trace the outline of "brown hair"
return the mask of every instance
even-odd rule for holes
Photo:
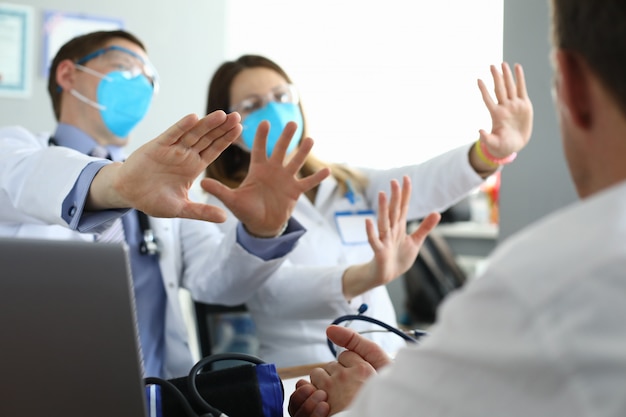
[[[115,30],[113,31],[99,31],[90,33],[73,38],[61,47],[55,56],[50,66],[48,82],[48,91],[51,99],[56,120],[60,120],[60,114],[62,90],[56,81],[56,73],[59,63],[67,59],[75,61],[103,47],[110,40],[116,38],[123,38],[130,41],[141,47],[144,51],[146,50],[142,42],[136,37],[130,33],[122,30]]]
[[[611,93],[624,113],[626,114],[626,78],[621,60],[626,58],[626,2],[622,0],[552,0],[551,4],[552,22],[552,40],[554,47],[575,53],[584,58],[586,62],[602,82],[607,91]]]
[[[235,60],[224,62],[215,72],[209,84],[206,112],[207,114],[217,110],[229,111],[230,105],[230,89],[234,79],[243,69],[256,68],[268,68],[282,76],[287,82],[292,83],[291,79],[283,69],[273,61],[265,57],[257,55],[244,55]],[[230,146],[211,164],[206,168],[206,176],[217,180],[232,188],[236,188],[243,180],[247,174],[250,161],[250,154],[237,146]],[[309,154],[301,170],[302,176],[307,176],[324,167],[329,166],[333,175],[339,183],[343,191],[347,191],[346,180],[350,180],[354,186],[360,189],[364,188],[367,182],[366,178],[359,173],[345,166],[336,164],[328,164]],[[304,119],[302,137],[307,137],[307,125],[301,101],[299,105]]]

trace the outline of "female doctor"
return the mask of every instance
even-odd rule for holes
[[[497,101],[493,100],[480,79],[479,88],[492,118],[491,133],[481,130],[479,139],[420,164],[386,170],[356,169],[342,165],[324,163],[309,154],[299,173],[306,176],[322,167],[330,166],[332,174],[318,186],[299,198],[293,214],[307,230],[296,248],[287,255],[288,259],[245,304],[255,322],[260,343],[260,356],[282,367],[327,361],[333,359],[326,342],[325,328],[339,315],[356,314],[362,303],[367,305],[367,315],[393,325],[397,322],[389,295],[384,285],[354,285],[360,281],[354,278],[354,265],[360,265],[372,258],[372,249],[368,243],[363,220],[374,217],[378,207],[377,195],[381,191],[388,192],[392,180],[399,181],[405,175],[409,177],[414,190],[408,204],[407,219],[419,220],[432,212],[440,212],[459,201],[505,164],[512,162],[518,152],[529,142],[532,126],[532,105],[527,95],[521,66],[516,65],[514,77],[508,64],[502,63],[501,71],[491,66]],[[272,152],[273,144],[289,121],[295,121],[299,127],[288,150],[293,151],[307,134],[304,113],[295,87],[284,70],[274,62],[262,56],[244,55],[236,60],[223,63],[215,73],[209,85],[206,113],[220,109],[241,114],[243,128],[242,135],[206,169],[206,175],[232,188],[238,187],[250,167],[250,151],[256,129],[263,120],[268,120],[271,126],[267,146],[268,155]],[[391,333],[369,332],[369,336],[391,354],[404,344],[403,340]],[[350,325],[361,331],[381,328],[359,321]],[[217,225],[224,229],[233,227],[233,223],[228,222]],[[208,202],[219,205],[218,200],[209,195]]]

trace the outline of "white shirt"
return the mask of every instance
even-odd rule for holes
[[[440,321],[427,339],[418,347],[401,350],[393,363],[368,382],[355,400],[351,410],[341,416],[407,416],[412,415],[456,417],[515,416],[567,416],[622,417],[626,415],[626,243],[626,182],[553,214],[503,243],[494,252],[484,275],[447,299],[440,310]]]
[[[410,175],[412,182],[412,193],[408,219],[419,219],[433,211],[442,211],[460,200],[481,183],[483,179],[470,167],[468,155],[471,145],[466,145],[419,165],[395,168],[390,170],[363,170],[370,182],[364,194],[357,194],[354,204],[339,190],[337,182],[331,177],[321,182],[314,205],[304,195],[299,199],[293,215],[307,230],[295,249],[287,255],[287,262],[245,303],[255,323],[260,344],[260,357],[281,367],[329,361],[334,359],[327,344],[325,330],[332,321],[342,315],[355,314],[362,303],[366,303],[368,308],[365,314],[396,327],[398,321],[386,287],[378,287],[347,303],[342,292],[342,274],[349,265],[371,261],[373,253],[368,243],[343,244],[335,220],[336,212],[367,210],[376,210],[378,191],[386,191],[389,196],[391,178],[396,178],[401,184],[403,175]],[[391,355],[406,343],[396,335],[378,332],[367,334],[383,346]],[[379,326],[354,320],[352,328],[382,330]],[[218,225],[223,231],[234,226],[228,222]],[[209,204],[220,204],[216,198],[209,197]]]

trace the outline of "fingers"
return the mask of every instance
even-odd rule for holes
[[[498,103],[501,103],[507,99],[506,86],[502,76],[501,75],[494,65],[490,65],[490,72],[491,72],[494,84],[494,90],[496,97]]]
[[[486,86],[483,81],[479,79],[478,82],[478,86],[481,93],[482,99],[490,113],[491,114],[492,114],[497,105],[492,98]]]
[[[390,225],[389,216],[389,206],[387,202],[387,198],[386,194],[382,190],[378,194],[378,215],[377,219],[378,229],[379,238],[382,239],[386,236],[389,230]],[[394,181],[392,181],[391,184],[393,194]]]
[[[365,221],[366,232],[368,239],[370,245],[374,251],[378,251],[383,249],[384,245],[380,242],[379,237],[376,232],[377,231],[371,218],[366,218]]]
[[[409,205],[411,192],[411,182],[409,176],[403,176],[403,184],[401,188],[397,180],[393,179],[390,183],[391,195],[389,203],[387,203],[387,198],[385,192],[380,192],[378,196],[378,219],[377,217],[379,235],[382,240],[388,232],[399,224],[405,223]]]
[[[513,75],[509,66],[507,63],[502,63],[501,68],[502,66],[502,75],[504,80],[504,84],[506,88],[506,97],[509,99],[513,99],[517,97],[517,89],[515,81]]]
[[[401,193],[400,186],[397,180],[391,180],[391,195],[389,209],[389,217],[388,222],[390,230],[395,227],[399,219],[401,202]]]
[[[192,126],[185,125],[184,133],[181,134],[178,142],[186,148],[191,148],[198,143],[201,137],[215,129],[217,129],[222,125],[227,122],[228,118],[225,112],[221,111],[216,111],[198,120],[196,115],[192,115],[196,118],[196,122],[191,125]],[[186,118],[182,119],[187,122]],[[181,128],[182,130],[182,123]]]
[[[252,148],[250,153],[251,163],[258,162],[264,162],[267,158],[267,138],[269,133],[270,127],[270,123],[266,120],[262,120],[259,124],[256,131],[254,140]]]
[[[517,84],[517,88],[518,96],[524,100],[528,99],[527,89],[526,87],[525,78],[522,66],[519,64],[515,64],[515,73]]]
[[[226,115],[226,119],[221,125],[216,125],[212,119],[212,116],[220,116],[214,112],[201,120],[195,128],[190,133],[193,135],[198,135],[197,139],[192,148],[198,152],[206,163],[210,163],[241,135],[242,128],[240,122],[240,117],[238,113],[233,113]]]
[[[295,153],[290,160],[287,165],[287,167],[290,171],[295,172],[299,171],[304,163],[312,148],[314,143],[313,138],[307,137],[303,138],[300,144]]]
[[[173,144],[180,140],[181,137],[197,123],[198,119],[197,115],[193,114],[190,114],[185,116],[170,127],[163,133],[157,139],[160,143],[168,146]]]
[[[515,78],[508,63],[504,62],[501,64],[502,72],[499,72],[494,65],[490,65],[490,71],[492,75],[494,84],[494,90],[497,102],[494,101],[489,93],[487,88],[482,80],[478,79],[478,85],[484,102],[489,110],[493,111],[498,103],[500,103],[517,98],[527,99],[527,93],[523,71],[521,65],[515,63]]]
[[[332,325],[327,328],[326,333],[329,339],[336,345],[347,349],[357,354],[366,361],[372,365],[376,370],[388,364],[390,360],[386,353],[374,342],[367,339],[351,329],[342,326]]]
[[[400,206],[401,200],[401,196],[400,187],[398,181],[394,179],[390,181],[390,202],[387,204],[387,197],[385,193],[381,191],[378,195],[378,216],[377,220],[378,224],[378,230],[380,239],[384,239],[389,231],[397,224],[399,216],[401,212]]]
[[[200,154],[203,159],[208,163],[212,162],[217,156],[241,134],[240,116],[236,113],[227,114],[218,110],[200,119],[194,114],[187,115],[165,131],[158,139],[161,144],[170,146],[178,143],[186,149],[193,149]]]
[[[330,406],[326,403],[327,395],[324,391],[316,389],[311,383],[300,383],[301,382],[305,382],[301,380],[292,394],[289,401],[288,410],[290,416],[295,417],[313,416],[318,417],[324,417],[328,415],[330,411]]]
[[[287,123],[275,145],[270,158],[273,158],[282,161],[284,160],[287,150],[295,133],[297,129],[297,124],[292,121]]]
[[[400,211],[400,220],[406,223],[406,219],[408,215],[408,210],[410,201],[410,197],[412,192],[412,187],[411,180],[407,175],[403,176],[402,197]]]
[[[299,172],[303,165],[313,146],[313,139],[306,137],[301,142],[295,153],[288,162],[285,168],[289,172],[295,174]],[[323,180],[329,176],[331,172],[329,168],[325,167],[310,175],[304,178],[300,179],[300,189],[304,192],[309,190],[320,184]]]

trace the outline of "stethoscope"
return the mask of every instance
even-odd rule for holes
[[[395,334],[409,343],[418,343],[421,338],[429,334],[425,331],[417,329],[407,330],[402,330],[388,324],[372,317],[362,315],[368,308],[367,304],[361,304],[356,314],[340,316],[331,323],[335,325],[348,321],[347,327],[353,320],[359,320],[375,324],[383,328],[387,331]],[[337,352],[331,340],[327,338],[327,343],[330,350],[334,357],[337,357]]]
[[[159,254],[159,245],[152,228],[151,228],[148,216],[144,213],[138,210],[136,210],[140,228],[142,235],[142,241],[139,250],[142,255],[150,255],[154,256]]]
[[[157,377],[147,377],[143,379],[146,386],[153,385],[157,385],[168,392],[182,406],[185,413],[188,417],[229,417],[218,409],[207,402],[203,397],[198,388],[197,378],[202,369],[216,362],[221,361],[234,360],[246,362],[255,365],[267,364],[266,362],[255,356],[242,353],[232,352],[227,352],[208,356],[203,358],[193,366],[186,378],[188,394],[186,395],[173,383],[169,380]],[[194,410],[194,406],[202,411],[198,413]]]

